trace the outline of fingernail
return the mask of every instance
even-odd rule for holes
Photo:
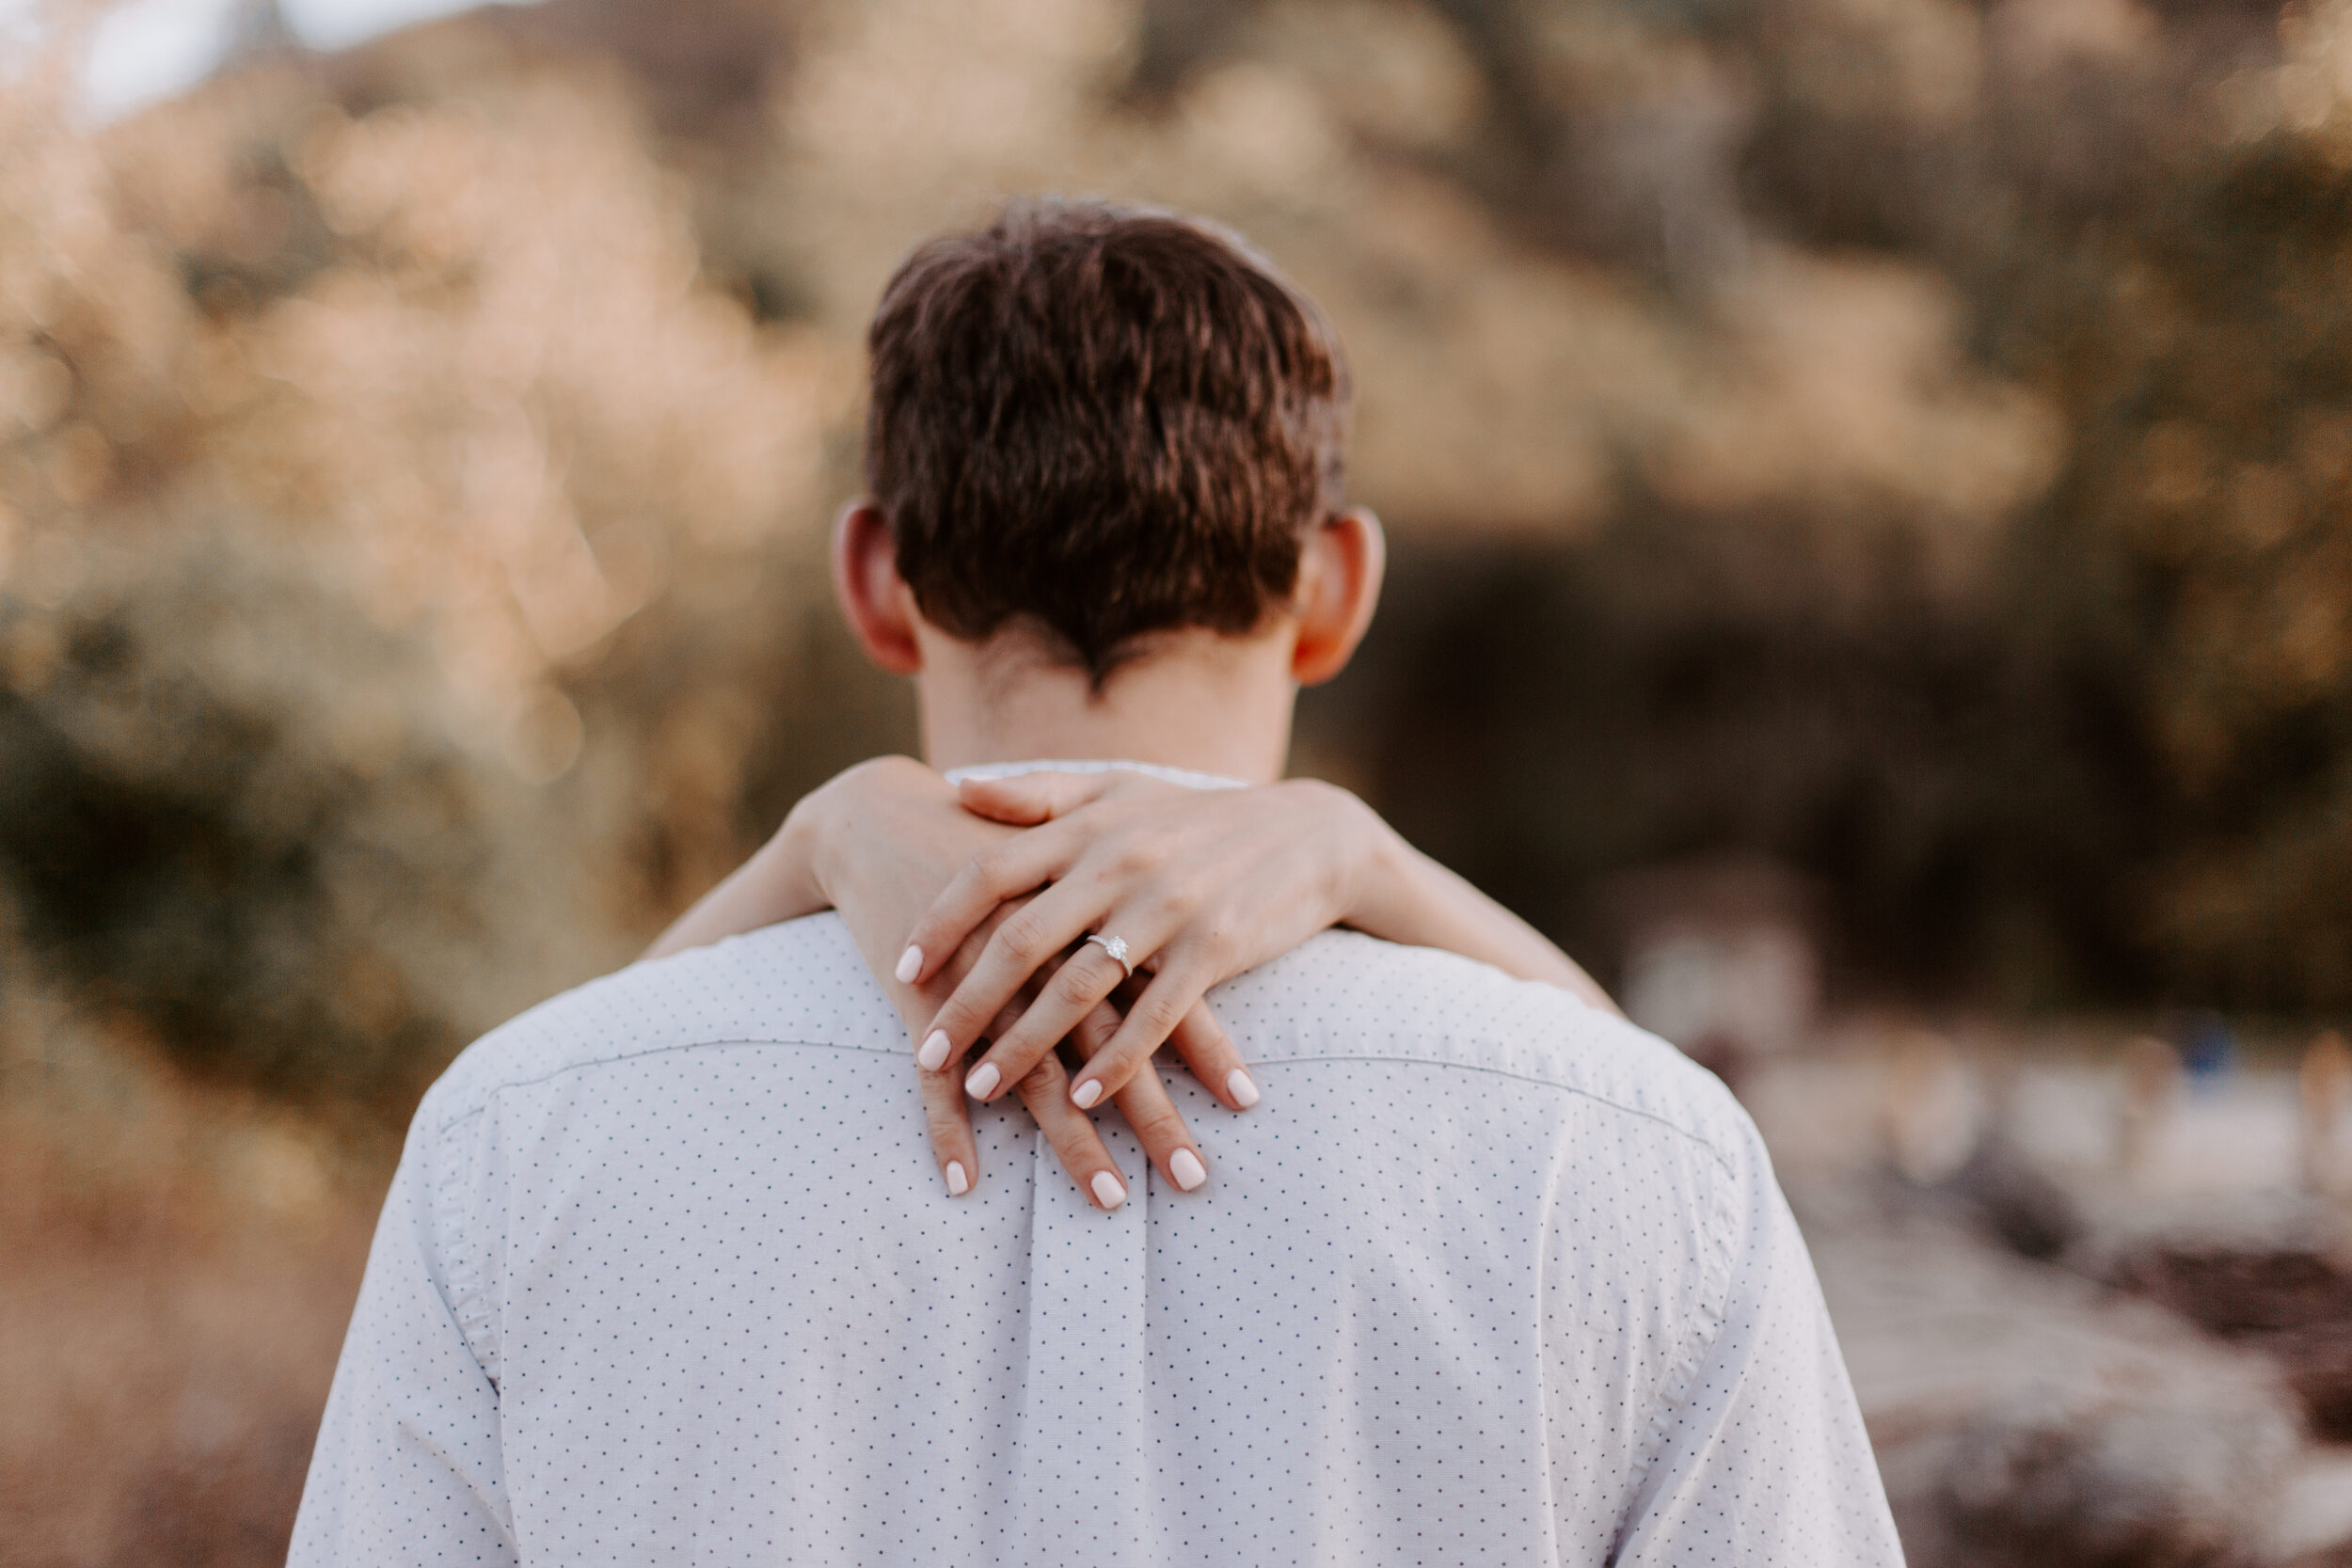
[[[925,1039],[917,1054],[919,1066],[928,1070],[937,1070],[945,1064],[950,1049],[950,1040],[944,1031],[934,1030]]]
[[[965,1086],[968,1094],[975,1099],[984,1099],[994,1090],[1000,1080],[999,1072],[994,1063],[984,1063],[966,1079]]]
[[[1180,1148],[1170,1156],[1169,1166],[1172,1176],[1180,1189],[1189,1191],[1196,1189],[1206,1180],[1206,1171],[1200,1160],[1189,1148]]]
[[[1261,1097],[1260,1092],[1252,1080],[1245,1070],[1237,1068],[1229,1074],[1227,1085],[1231,1097],[1244,1107],[1255,1106]]]
[[[1122,1184],[1110,1172],[1098,1172],[1091,1180],[1090,1186],[1100,1205],[1105,1210],[1114,1210],[1122,1204],[1126,1195]]]
[[[923,963],[923,953],[918,945],[910,945],[901,956],[895,972],[896,979],[902,984],[913,984],[919,974]]]
[[[946,1178],[948,1190],[952,1196],[962,1196],[969,1188],[969,1180],[961,1163],[950,1161],[946,1167]]]
[[[1082,1109],[1089,1109],[1102,1099],[1103,1085],[1100,1080],[1089,1079],[1080,1084],[1073,1092],[1073,1102]]]

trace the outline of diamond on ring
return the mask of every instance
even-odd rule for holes
[[[1122,938],[1099,933],[1089,933],[1084,940],[1086,943],[1098,945],[1115,961],[1119,963],[1128,978],[1132,978],[1133,968],[1128,959],[1128,946]]]

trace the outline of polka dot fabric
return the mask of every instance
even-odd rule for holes
[[[533,1009],[467,1052],[422,1103],[384,1213],[297,1521],[293,1563],[1278,1564],[1897,1564],[1900,1554],[1810,1266],[1749,1122],[1716,1082],[1626,1023],[1451,956],[1332,932],[1222,989],[1212,1001],[1250,1058],[1264,1102],[1233,1116],[1172,1070],[1168,1080],[1209,1156],[1211,1181],[1189,1196],[1167,1189],[1113,1116],[1102,1121],[1132,1197],[1110,1215],[1084,1202],[1020,1109],[977,1108],[983,1179],[967,1198],[945,1194],[928,1153],[909,1041],[830,914],[623,972]]]

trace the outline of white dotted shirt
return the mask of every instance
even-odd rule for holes
[[[291,1554],[294,1566],[361,1563],[1213,1565],[1899,1563],[1899,1548],[1810,1264],[1750,1122],[1719,1085],[1658,1040],[1554,991],[1448,955],[1330,932],[1212,994],[1265,1097],[1247,1115],[1224,1111],[1174,1069],[1168,1079],[1209,1158],[1210,1182],[1193,1195],[1167,1188],[1113,1115],[1102,1122],[1132,1196],[1107,1215],[1086,1203],[1018,1105],[976,1108],[983,1179],[966,1198],[946,1194],[928,1148],[909,1038],[830,913],[625,971],[536,1007],[470,1048],[422,1101],[388,1200],[320,1435]]]

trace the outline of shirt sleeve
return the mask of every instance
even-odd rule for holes
[[[1807,1251],[1752,1127],[1732,1164],[1721,1225],[1728,1239],[1727,1266],[1710,1294],[1721,1307],[1700,1330],[1698,1349],[1658,1418],[1663,1432],[1612,1560],[1625,1568],[1692,1568],[1702,1564],[1788,1565],[1791,1568],[1900,1568],[1903,1558],[1868,1440]]]
[[[517,1559],[504,1491],[497,1386],[469,1344],[452,1305],[445,1242],[437,1226],[437,1157],[444,1151],[421,1115],[387,1197],[319,1433],[293,1537],[289,1568],[360,1563],[514,1564]]]

